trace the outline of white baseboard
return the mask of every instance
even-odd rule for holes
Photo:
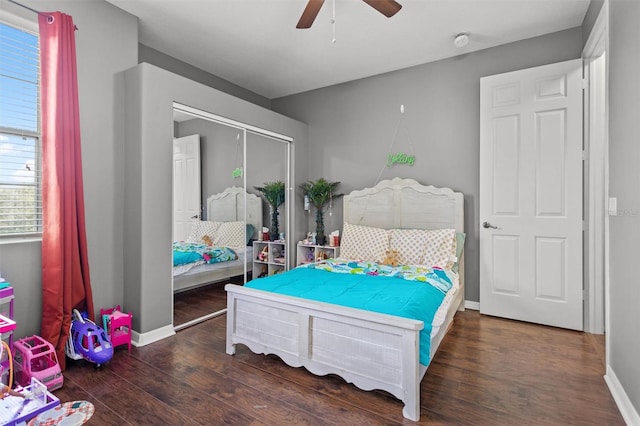
[[[475,301],[473,301],[465,300],[464,304],[466,309],[477,310],[479,311],[480,309],[480,303]]]
[[[139,333],[135,331],[132,331],[132,344],[137,347],[144,346],[168,337],[175,335],[175,331],[173,325],[169,325],[144,333]]]
[[[610,365],[607,365],[606,372],[604,378],[615,401],[619,409],[621,414],[627,425],[640,425],[640,416],[630,400]]]

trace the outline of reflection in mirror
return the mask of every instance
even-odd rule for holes
[[[254,188],[269,180],[280,180],[288,186],[289,143],[261,135],[241,124],[216,121],[214,115],[176,108],[174,112],[174,173],[173,204],[174,265],[172,282],[174,294],[174,330],[179,330],[226,312],[226,296],[224,285],[230,282],[241,284],[252,278],[255,257],[253,241],[259,239],[263,224],[268,228],[271,220],[269,207]],[[287,234],[288,215],[285,203],[280,210],[281,232]]]
[[[259,240],[252,242],[254,256],[251,277],[258,278],[280,272],[287,269],[286,239],[289,227],[288,202],[285,195],[288,187],[288,168],[282,166],[287,163],[289,144],[278,139],[247,132],[247,159],[246,182],[247,192],[258,194],[262,200],[262,214],[263,230],[257,234]]]

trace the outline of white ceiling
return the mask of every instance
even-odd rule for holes
[[[107,0],[139,18],[139,38],[141,43],[270,99],[366,77],[581,25],[590,0],[397,0],[403,7],[394,17],[387,18],[362,1],[352,0],[335,0],[336,16],[335,31],[337,42],[332,43],[332,0],[326,0],[312,27],[306,30],[294,28],[308,0]],[[461,49],[454,47],[453,38],[460,32],[470,33],[470,43]]]

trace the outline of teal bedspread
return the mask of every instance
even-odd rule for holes
[[[195,262],[214,263],[230,261],[238,258],[237,253],[229,247],[215,247],[202,244],[181,242],[173,242],[173,267],[183,265]]]
[[[436,274],[434,270],[424,268],[422,275],[424,279],[416,279],[416,273],[407,274],[395,273],[384,275],[378,274],[380,265],[367,264],[368,268],[362,268],[362,264],[352,262],[340,264],[334,260],[317,265],[313,264],[293,269],[288,272],[250,281],[244,286],[267,291],[349,307],[424,321],[424,328],[420,333],[420,363],[427,366],[430,361],[430,336],[434,315],[444,299],[445,294],[442,290],[443,285],[441,281],[451,281],[444,271],[440,270],[443,274]]]

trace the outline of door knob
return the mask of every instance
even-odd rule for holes
[[[484,221],[486,222],[483,222],[482,226],[485,228],[498,229],[498,227],[493,225],[488,222]]]

